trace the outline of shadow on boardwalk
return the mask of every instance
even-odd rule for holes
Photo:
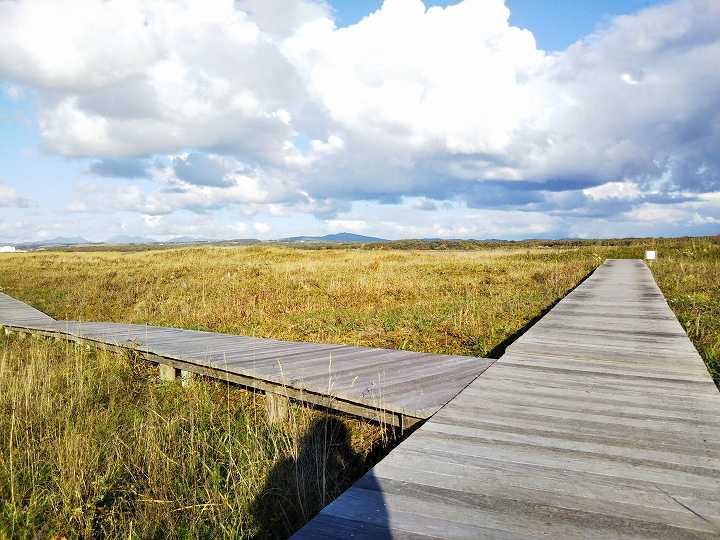
[[[350,433],[344,423],[332,417],[323,417],[315,420],[301,440],[297,458],[287,457],[273,467],[261,492],[252,504],[251,512],[259,524],[258,538],[286,538],[301,527],[350,485],[350,481],[366,470],[369,461],[353,451]]]

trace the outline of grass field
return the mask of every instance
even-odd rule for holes
[[[96,352],[43,340],[0,339],[0,538],[93,537],[131,538],[193,538],[286,536],[346,487],[372,463],[372,451],[383,442],[380,427],[350,419],[339,420],[295,405],[286,422],[271,425],[266,421],[263,397],[209,381],[200,381],[189,389],[170,383],[161,383],[152,367],[122,356]]]
[[[667,242],[658,261],[652,265],[653,273],[668,302],[704,360],[716,384],[720,389],[720,239],[691,239]]]
[[[490,250],[443,253],[410,251],[308,250],[266,247],[241,248],[195,248],[134,253],[34,253],[4,258],[0,262],[0,285],[4,291],[59,319],[134,322],[293,340],[343,343],[432,352],[485,356],[571,288],[601,261],[602,254],[592,250]]]
[[[36,340],[0,341],[0,538],[65,535],[134,537],[286,536],[363,472],[393,443],[388,434],[372,424],[295,407],[287,422],[270,427],[265,418],[263,398],[213,381],[201,381],[189,390],[158,382],[154,370],[131,359]],[[607,257],[641,257],[644,249],[656,247],[661,256],[652,269],[669,302],[717,378],[720,346],[720,244],[708,239],[630,242],[616,245],[542,246],[447,251],[331,249],[321,250],[258,246],[238,248],[189,248],[159,251],[18,254],[0,258],[0,288],[58,318],[138,322],[304,341],[333,342],[465,355],[498,356],[508,340],[547,309]]]

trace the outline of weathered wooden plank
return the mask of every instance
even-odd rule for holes
[[[16,323],[36,323],[53,322],[52,318],[38,310],[3,293],[0,293],[0,325]]]
[[[310,393],[309,402],[328,406],[337,397],[338,410],[349,412],[355,403],[366,417],[373,417],[373,410],[383,415],[387,412],[412,419],[424,419],[439,409],[490,365],[491,361],[484,359],[352,346],[294,342],[134,324],[58,321],[43,316],[31,318],[29,323],[13,323],[53,336],[93,343],[97,346],[132,350],[157,357],[161,363],[169,363],[170,368],[193,372],[241,381],[249,387],[265,391],[273,385],[293,392],[284,392],[292,398],[304,391]],[[2,315],[11,319],[18,312],[35,314],[31,307],[23,311],[23,304],[8,297],[0,310],[6,305],[13,309]]]
[[[706,530],[710,527],[698,519],[696,528],[690,529],[681,525],[654,522],[645,515],[627,518],[621,513],[611,514],[553,505],[551,501],[541,503],[504,496],[500,494],[472,493],[405,482],[373,479],[374,489],[367,489],[364,479],[360,483],[363,487],[353,487],[339,499],[327,507],[321,515],[368,523],[376,527],[385,527],[386,538],[395,538],[396,534],[406,532],[423,533],[429,530],[434,538],[537,538],[545,535],[549,538],[587,538],[596,539],[621,538],[715,538],[715,534]],[[307,534],[302,529],[295,538],[319,538],[315,533]]]
[[[509,348],[506,354],[380,462],[367,476],[320,513],[319,519],[371,524],[378,536],[392,538],[408,532],[433,534],[442,538],[468,538],[473,526],[491,531],[490,536],[577,538],[708,538],[720,536],[720,418],[720,397],[703,364],[663,298],[646,266],[640,261],[609,260]],[[297,539],[327,537],[311,523],[296,534]]]

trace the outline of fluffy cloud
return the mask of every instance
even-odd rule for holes
[[[370,225],[365,221],[356,219],[352,220],[344,219],[331,219],[326,221],[326,225],[334,232],[347,231],[358,233],[369,230]]]
[[[254,230],[258,233],[263,236],[267,234],[272,230],[272,226],[269,224],[261,222],[257,222],[253,224],[253,226]]]
[[[591,199],[597,201],[618,199],[616,200],[635,200],[641,196],[641,191],[636,183],[630,182],[609,182],[596,187],[584,189],[583,193]]]
[[[285,45],[285,52],[301,70],[307,80],[311,92],[329,111],[334,121],[361,137],[424,150],[436,149],[457,154],[499,153],[505,149],[515,128],[532,114],[535,99],[525,82],[544,65],[545,57],[537,48],[531,32],[508,26],[509,11],[501,1],[467,0],[454,6],[428,9],[418,0],[393,0],[385,3],[381,9],[352,27],[337,29],[326,19],[305,24]]]
[[[25,208],[31,206],[32,203],[29,199],[19,196],[14,188],[0,183],[0,207],[14,207]]]
[[[195,0],[168,3],[136,0],[115,1],[76,0],[70,1],[0,2],[0,77],[39,89],[42,97],[41,128],[45,140],[53,150],[69,156],[120,156],[165,153],[183,148],[216,148],[266,161],[282,160],[283,143],[295,134],[289,123],[292,111],[302,111],[304,89],[294,70],[267,33],[260,28],[251,11],[243,11],[230,0],[209,3]],[[295,13],[296,24],[321,9]]]
[[[93,175],[145,180],[113,188],[112,202],[118,209],[158,216],[185,209],[203,213],[235,205],[248,215],[262,211],[278,216],[294,211],[330,219],[328,226],[366,230],[349,213],[353,201],[372,200],[391,205],[407,200],[426,212],[436,212],[444,201],[512,216],[534,235],[533,225],[572,228],[571,220],[614,219],[647,222],[661,214],[713,225],[715,206],[702,197],[720,191],[720,47],[720,4],[714,0],[681,0],[617,18],[564,51],[550,54],[539,49],[530,31],[509,25],[509,10],[502,0],[466,0],[445,8],[426,8],[420,0],[386,0],[380,9],[353,26],[338,29],[326,4],[309,0],[238,0],[158,2],[150,0],[0,1],[0,78],[15,88],[32,88],[38,97],[41,134],[50,150],[66,156],[94,158],[87,169]],[[92,193],[72,209],[93,210]]]
[[[533,167],[541,178],[549,175],[587,177],[596,181],[633,177],[645,183],[658,182],[665,175],[666,184],[672,188],[684,187],[699,190],[716,189],[720,178],[720,162],[711,150],[720,144],[720,102],[717,97],[720,86],[720,76],[709,65],[720,54],[720,4],[710,0],[678,2],[645,10],[637,15],[616,18],[608,28],[577,43],[555,58],[538,83],[554,98],[546,98],[548,114],[538,124],[533,143],[524,146],[528,151],[527,166]]]
[[[109,207],[119,211],[127,211],[156,216],[166,215],[181,210],[188,210],[198,213],[205,213],[221,209],[230,205],[239,206],[246,215],[252,215],[261,210],[265,210],[276,197],[283,198],[282,184],[269,187],[278,189],[277,194],[267,190],[269,183],[261,184],[258,178],[250,176],[236,176],[230,186],[224,187],[179,183],[174,186],[174,178],[170,172],[167,186],[147,192],[140,186],[126,183],[110,189],[101,188],[87,189],[86,185],[77,199],[65,209],[72,212],[88,212],[101,213],[106,212]]]
[[[392,191],[441,197],[464,192],[471,195],[471,203],[494,205],[501,190],[496,181],[533,183],[513,192],[519,205],[541,195],[527,194],[565,183],[565,189],[590,188],[618,178],[630,178],[644,189],[707,191],[720,185],[720,162],[716,150],[720,145],[720,74],[711,67],[720,54],[720,3],[702,0],[678,2],[616,19],[609,26],[556,55],[547,55],[537,49],[530,33],[508,25],[508,10],[499,2],[466,1],[446,9],[425,9],[415,0],[387,1],[382,9],[351,28],[336,29],[325,20],[306,24],[286,46],[306,77],[312,96],[322,101],[358,156],[372,156],[374,165],[381,160],[385,175],[364,163],[352,168],[342,189],[368,194],[377,186],[379,197]],[[366,186],[369,175],[386,178],[375,186]],[[479,190],[467,184],[483,182]],[[321,190],[333,189],[320,181]]]
[[[242,168],[233,171],[224,163],[222,158],[215,156],[199,153],[191,153],[173,158],[173,166],[176,177],[192,185],[223,187],[232,185],[232,179],[230,175],[243,172]]]

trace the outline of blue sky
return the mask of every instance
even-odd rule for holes
[[[532,30],[539,47],[548,50],[562,50],[581,38],[591,33],[599,25],[607,24],[614,16],[632,13],[659,2],[651,0],[594,0],[590,1],[556,0],[509,0],[506,4],[510,10],[510,24]],[[359,0],[337,0],[330,2],[335,12],[338,25],[345,26],[354,24],[379,8],[382,4],[382,0],[365,1]],[[451,0],[438,2],[425,2],[426,6],[446,6],[458,3]]]
[[[418,0],[336,1],[329,6],[307,0],[255,0],[166,3],[88,1],[84,3],[40,1],[0,4],[0,185],[0,244],[72,235],[100,241],[117,236],[235,238],[267,238],[348,231],[394,238],[423,237],[478,238],[589,237],[707,234],[720,233],[720,76],[715,68],[720,51],[720,6],[711,0],[555,2],[484,0],[422,3]]]

